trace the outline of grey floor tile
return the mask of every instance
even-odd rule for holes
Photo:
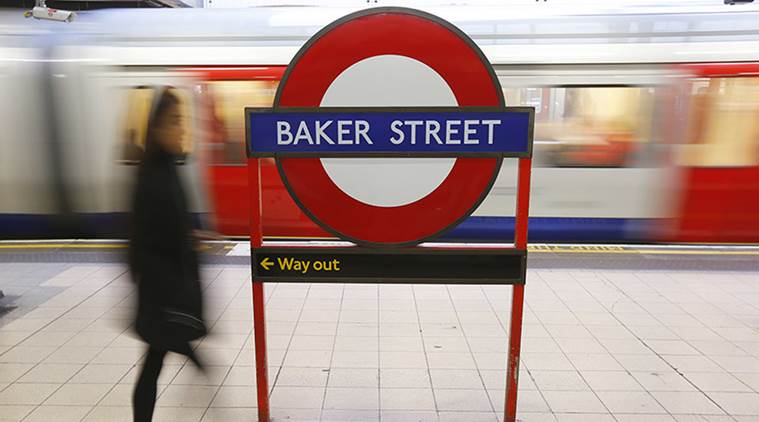
[[[276,379],[276,386],[292,386],[315,387],[322,387],[326,386],[329,373],[329,368],[311,368],[289,367],[283,367]]]
[[[545,391],[585,391],[590,389],[578,371],[563,371],[533,370],[529,372],[536,384],[538,389]]]
[[[672,370],[667,370],[663,371],[639,371],[631,372],[631,375],[648,391],[696,391],[696,387],[690,382],[683,375]]]
[[[631,374],[626,371],[583,371],[582,376],[591,388],[597,391],[643,391],[644,389],[636,379]]]
[[[175,407],[157,406],[153,418],[157,422],[199,422],[205,413],[205,409],[201,408],[179,407]]]
[[[553,412],[562,413],[574,412],[589,413],[608,413],[607,409],[593,392],[587,391],[541,391],[544,397]]]
[[[598,391],[596,393],[608,410],[614,413],[626,413],[651,414],[666,413],[665,409],[660,406],[647,392],[608,392]]]
[[[382,410],[380,413],[382,422],[438,422],[439,418],[437,412],[431,411],[392,411]]]
[[[466,370],[430,369],[429,372],[432,382],[433,388],[438,389],[444,389],[448,388],[459,389],[483,389],[484,387],[483,382],[478,371],[474,370]]]
[[[384,368],[379,370],[379,377],[380,387],[389,389],[396,388],[431,388],[431,381],[429,375],[429,371],[426,369],[418,369]]]
[[[131,407],[125,406],[97,406],[90,412],[84,420],[84,422],[129,422],[133,420],[132,415]]]
[[[62,422],[79,422],[89,413],[93,406],[53,406],[44,405],[35,409],[24,421],[27,422],[47,422],[51,421]]]
[[[495,422],[498,420],[493,412],[477,412],[455,411],[439,411],[439,422]]]
[[[15,381],[32,369],[36,365],[29,363],[0,363],[0,383],[10,383]]]
[[[226,386],[226,385],[219,388],[213,400],[210,404],[211,408],[249,408],[257,406],[257,392],[255,386]]]
[[[20,345],[12,348],[1,355],[0,356],[0,363],[25,363],[36,364],[42,362],[56,351],[56,346],[26,346]]]
[[[613,415],[617,420],[619,422],[676,422],[678,417],[666,414],[615,414]],[[701,422],[705,422],[709,421],[710,415],[688,415],[694,418],[693,422],[699,421]]]
[[[323,403],[325,387],[282,387],[275,387],[271,396],[271,402],[273,407],[288,409],[321,409]]]
[[[379,369],[359,368],[331,368],[328,378],[328,387],[332,387],[377,388],[379,387]]]
[[[326,389],[326,395],[324,401],[324,409],[331,410],[379,410],[379,390],[375,388],[359,388],[331,387]]]
[[[670,414],[689,414],[712,415],[721,415],[725,413],[706,395],[700,392],[651,392],[651,394]]]
[[[321,414],[320,422],[347,422],[356,421],[379,422],[380,418],[380,414],[378,410],[342,410],[324,409]]]
[[[69,382],[73,383],[88,384],[114,384],[118,382],[132,369],[133,365],[108,365],[110,364],[98,365],[93,364],[91,365],[86,365],[71,378]]]
[[[607,413],[556,413],[555,416],[558,422],[617,422],[618,419],[615,419],[611,414]]]
[[[726,372],[688,372],[683,375],[700,390],[708,392],[751,392],[751,388],[732,375]]]
[[[257,409],[252,407],[244,408],[218,408],[212,407],[207,410],[201,422],[217,422],[240,421],[256,421]]]
[[[709,397],[713,400],[723,409],[727,412],[732,415],[759,416],[759,393],[751,392],[753,393],[710,393]]]
[[[0,405],[0,413],[1,414],[4,422],[17,422],[22,420],[33,411],[35,410],[36,406],[32,405]]]
[[[431,388],[380,388],[380,409],[385,410],[435,410],[435,405],[432,390]]]
[[[178,385],[177,385],[168,385],[160,395],[156,405],[171,407],[198,407],[205,408],[209,406],[219,388],[215,386]]]
[[[435,389],[434,393],[438,411],[466,411],[479,412],[494,411],[485,390],[483,389]]]
[[[39,405],[57,390],[62,385],[58,384],[32,383],[18,383],[10,385],[0,392],[0,405]]]

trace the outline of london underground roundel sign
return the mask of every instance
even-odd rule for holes
[[[374,8],[351,14],[327,26],[308,41],[291,62],[281,82],[272,109],[246,109],[249,155],[275,157],[284,184],[303,211],[322,227],[340,237],[364,245],[397,246],[418,244],[453,228],[476,209],[492,187],[504,157],[531,156],[533,108],[506,107],[500,85],[487,59],[470,38],[446,21],[420,11],[400,8]]]

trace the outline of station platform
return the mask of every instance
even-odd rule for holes
[[[518,410],[520,421],[589,422],[759,422],[759,248],[750,246],[636,245],[530,245]],[[432,421],[493,422],[502,419],[511,286],[446,285],[303,284],[266,283],[271,398],[273,421]],[[131,391],[145,348],[130,330],[135,289],[124,266],[124,242],[37,241],[0,243],[0,348],[0,421],[131,421]],[[170,354],[161,376],[156,421],[256,421],[255,373],[253,347],[249,251],[245,242],[212,242],[205,245],[204,286],[208,322],[212,333],[196,345],[209,367],[203,376],[181,357]]]

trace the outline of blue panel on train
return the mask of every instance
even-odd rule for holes
[[[529,242],[629,242],[652,241],[650,229],[654,220],[630,218],[588,218],[530,217],[529,222]],[[513,242],[514,217],[479,217],[468,218],[438,240],[445,241],[472,242]],[[60,223],[56,223],[57,216],[51,215],[11,214],[0,214],[0,236],[7,238],[48,238],[52,235],[76,235],[76,233],[60,233],[56,231]],[[98,237],[119,237],[124,235],[123,230],[126,226],[127,215],[123,213],[91,213],[77,215],[78,226],[84,235]],[[195,227],[203,227],[199,222],[194,222]],[[195,220],[200,220],[200,215],[194,215]]]
[[[649,230],[652,220],[648,219],[620,218],[591,218],[529,217],[529,232],[528,241],[533,242],[615,242],[651,240]],[[469,217],[454,229],[442,236],[440,240],[466,242],[512,242],[514,237],[514,217]]]

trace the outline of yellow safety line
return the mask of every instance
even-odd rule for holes
[[[722,250],[708,249],[698,250],[642,248],[627,248],[620,246],[569,246],[565,247],[557,246],[528,246],[528,251],[532,253],[589,254],[646,254],[669,255],[714,255],[759,256],[759,250]],[[0,249],[20,250],[41,249],[121,249],[129,246],[125,243],[21,243],[16,244],[0,244]],[[228,250],[233,249],[235,245],[223,245],[222,250]],[[202,245],[201,249],[205,250],[212,249],[211,245]]]
[[[632,249],[630,250],[615,250],[611,251],[595,250],[527,250],[531,253],[551,253],[580,254],[584,253],[589,254],[649,254],[672,255],[759,255],[759,251],[709,251],[705,250],[701,251],[671,250],[652,250]]]
[[[718,250],[717,251],[699,250],[680,250],[676,251],[658,250],[641,250],[640,253],[645,254],[669,254],[692,255],[707,255],[711,254],[716,255],[759,255],[759,251],[745,251],[737,250],[733,251],[729,250],[722,251]]]
[[[619,247],[616,249],[603,249],[606,247],[572,247],[564,248],[558,247],[552,248],[540,247],[532,248],[528,246],[528,252],[558,253],[597,253],[620,254],[630,253],[643,254],[666,254],[697,255],[721,254],[724,255],[759,255],[759,249],[755,250],[729,250],[707,249],[698,250],[690,249],[678,249],[674,248],[670,249],[642,248],[625,248]]]

